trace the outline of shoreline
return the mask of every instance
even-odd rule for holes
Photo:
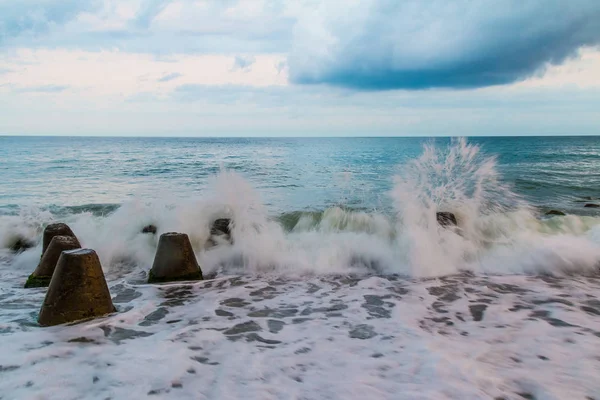
[[[13,344],[2,362],[1,392],[16,397],[40,395],[68,399],[83,395],[90,398],[140,396],[221,398],[226,393],[251,398],[289,398],[289,389],[301,396],[327,392],[340,398],[357,392],[377,398],[436,398],[449,391],[462,398],[513,396],[524,392],[536,397],[593,396],[600,388],[595,377],[600,369],[600,355],[595,352],[600,342],[600,305],[595,294],[600,291],[600,278],[573,277],[469,276],[410,280],[373,277],[350,279],[313,278],[300,280],[236,277],[197,282],[162,285],[130,285],[121,280],[109,282],[118,314],[77,324],[43,329],[26,326],[8,333],[6,321],[0,338]],[[25,316],[34,311],[24,304],[11,312]],[[32,306],[41,293],[31,295],[28,305]],[[0,300],[3,307],[11,298]]]

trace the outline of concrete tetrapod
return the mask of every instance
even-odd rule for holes
[[[55,270],[47,293],[39,314],[38,323],[43,326],[51,326],[105,315],[116,311],[111,299],[110,293],[105,279],[99,259],[95,251],[90,249],[78,249],[62,252]]]
[[[72,250],[80,248],[82,247],[76,237],[70,236],[54,236],[51,241],[46,251],[43,253],[42,258],[36,269],[28,278],[24,286],[25,288],[38,287],[45,287],[49,286],[52,277],[59,259],[63,251]]]
[[[190,280],[203,280],[202,272],[194,254],[189,238],[187,234],[170,232],[161,235],[159,241],[158,246],[153,265],[149,273],[148,283]]]
[[[43,235],[43,243],[42,256],[47,249],[54,236],[67,236],[76,237],[75,235],[69,226],[63,223],[56,223],[48,225],[44,230]]]

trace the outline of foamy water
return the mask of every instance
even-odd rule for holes
[[[389,213],[360,211],[335,206],[320,212],[302,212],[274,215],[263,204],[260,193],[237,172],[222,171],[213,178],[204,194],[183,201],[167,197],[153,201],[131,200],[106,216],[85,212],[58,216],[47,210],[23,208],[18,215],[0,215],[0,246],[6,263],[17,269],[32,269],[31,263],[40,252],[41,231],[46,224],[60,220],[69,223],[84,247],[96,249],[107,272],[118,274],[122,268],[135,276],[143,275],[152,263],[159,234],[174,231],[188,233],[203,269],[209,273],[280,273],[285,275],[362,273],[367,274],[397,274],[409,277],[435,277],[467,271],[492,274],[537,273],[591,273],[596,272],[600,258],[600,218],[591,216],[544,217],[500,179],[494,158],[482,155],[478,147],[462,139],[446,147],[426,146],[421,156],[402,165],[398,174],[389,178],[395,183],[389,194],[395,211]],[[223,217],[232,219],[234,244],[207,249],[212,221]],[[457,216],[459,226],[443,228],[436,222],[437,211],[451,211]],[[8,249],[18,237],[39,245],[15,256]],[[158,226],[157,236],[142,234],[141,228],[149,224]]]
[[[386,194],[392,207],[374,211],[337,205],[318,211],[272,211],[262,198],[262,193],[240,173],[225,169],[212,177],[203,191],[183,199],[166,193],[151,199],[134,198],[105,213],[31,206],[0,216],[0,335],[4,358],[0,365],[0,392],[11,398],[94,398],[142,396],[220,398],[475,398],[529,394],[539,398],[562,398],[569,393],[594,397],[600,390],[593,377],[600,371],[600,354],[595,354],[600,338],[600,303],[597,299],[600,256],[600,218],[590,215],[545,216],[502,178],[495,159],[463,139],[446,146],[426,146],[419,156],[401,163],[389,180],[392,188]],[[45,289],[21,289],[40,259],[42,230],[48,223],[67,222],[84,246],[97,250],[119,312],[110,317],[68,327],[38,328],[35,322]],[[144,284],[161,232],[187,232],[205,276],[215,278],[204,283],[155,286]],[[232,218],[232,242],[210,246],[210,226],[216,218]],[[459,226],[441,228],[436,219],[436,211],[455,212]],[[18,254],[8,249],[19,239],[37,244]],[[140,233],[148,223],[157,226],[157,235]],[[573,370],[579,358],[586,365]]]

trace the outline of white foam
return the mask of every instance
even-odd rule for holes
[[[572,327],[557,327],[542,319],[529,317],[532,310],[506,311],[515,305],[567,296],[563,300],[578,303],[599,290],[597,282],[563,279],[559,289],[540,280],[517,276],[449,282],[429,281],[395,281],[373,276],[351,285],[323,279],[287,280],[268,287],[268,279],[245,279],[237,286],[223,279],[180,287],[126,286],[141,296],[125,304],[119,304],[120,312],[110,317],[68,326],[29,328],[8,322],[0,327],[17,330],[3,337],[1,393],[10,398],[144,398],[150,394],[160,398],[259,399],[322,398],[416,399],[463,398],[520,398],[519,393],[546,399],[594,397],[600,390],[596,331],[600,331],[599,320],[573,306],[553,302],[535,306]],[[457,286],[460,299],[444,304],[444,314],[431,309],[438,300],[432,289],[448,284]],[[476,320],[468,310],[481,297],[490,301],[481,320]],[[269,317],[251,316],[258,310],[291,310],[292,315]],[[236,325],[252,322],[251,333],[234,334],[229,330]],[[255,291],[270,287],[274,297],[257,298]],[[381,304],[370,311],[365,296],[380,299]],[[527,292],[498,293],[513,284]],[[26,295],[41,303],[41,297],[34,290]],[[159,306],[167,315],[150,318]],[[389,318],[372,317],[371,312],[389,314]],[[33,307],[26,305],[20,312],[27,316]],[[229,298],[241,304],[227,306]],[[165,305],[170,299],[180,303]],[[229,313],[219,316],[216,309]]]
[[[86,255],[93,254],[96,252],[92,249],[84,248],[79,248],[81,249],[66,250],[62,252],[71,255]]]

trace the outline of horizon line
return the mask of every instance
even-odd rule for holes
[[[0,134],[0,138],[137,138],[160,139],[337,139],[347,139],[352,138],[361,139],[402,138],[458,138],[462,137],[467,138],[522,137],[550,137],[563,138],[586,137],[600,137],[600,133],[596,134],[551,134],[547,135],[541,134],[527,134],[517,135],[509,134],[487,135],[411,135],[367,136],[271,136],[158,136],[136,135],[75,135],[25,134],[20,135],[12,134]]]

